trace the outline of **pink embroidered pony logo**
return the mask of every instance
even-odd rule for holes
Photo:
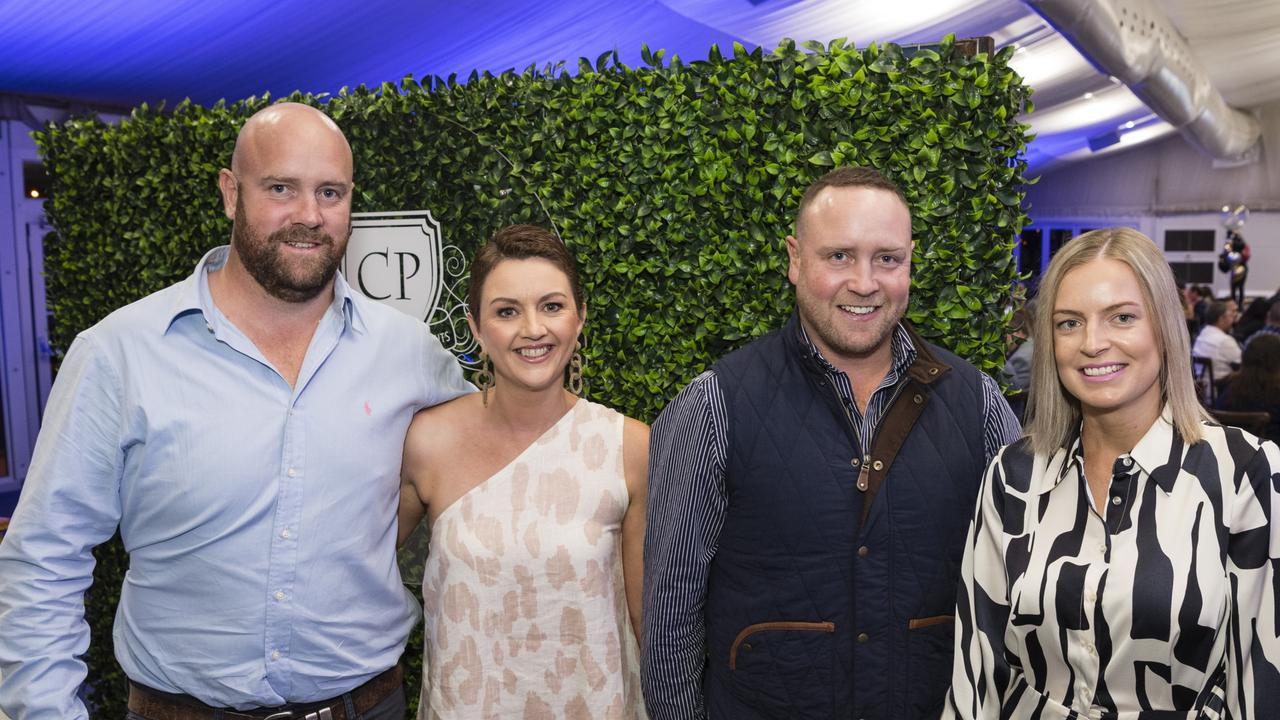
[[[370,405],[368,401],[365,401],[363,405],[363,409],[366,416],[372,416],[372,410]]]

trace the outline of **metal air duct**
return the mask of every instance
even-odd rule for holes
[[[1099,70],[1120,80],[1155,113],[1178,129],[1188,141],[1216,160],[1232,163],[1246,162],[1256,159],[1261,126],[1253,115],[1229,106],[1196,61],[1187,43],[1162,10],[1149,0],[1023,0],[1054,27]]]

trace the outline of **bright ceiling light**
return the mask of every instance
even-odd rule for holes
[[[1149,113],[1149,109],[1126,87],[1120,86],[1096,92],[1090,100],[1080,99],[1053,106],[1044,110],[1037,110],[1025,118],[1035,134],[1042,136],[1066,132],[1081,133],[1086,137],[1093,133],[1089,129],[1113,129],[1126,119]]]

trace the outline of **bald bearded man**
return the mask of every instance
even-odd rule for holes
[[[233,224],[231,244],[208,251],[189,278],[115,312],[77,337],[65,358],[48,404],[29,475],[0,553],[0,710],[23,720],[88,718],[77,692],[86,675],[82,656],[90,643],[82,597],[92,578],[92,549],[119,530],[130,557],[114,627],[114,652],[130,681],[130,719],[277,717],[312,719],[403,718],[404,697],[398,661],[419,611],[395,567],[396,514],[402,440],[414,411],[471,391],[458,366],[423,323],[354,293],[337,271],[350,234],[353,156],[342,131],[322,111],[288,102],[260,111],[242,126],[230,166],[217,176],[225,212]]]

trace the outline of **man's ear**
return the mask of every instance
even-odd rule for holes
[[[800,270],[800,251],[798,239],[792,235],[786,236],[786,246],[789,258],[788,280],[794,285],[797,284]]]
[[[234,175],[230,169],[222,168],[219,173],[218,183],[224,206],[224,212],[228,219],[234,221],[238,197],[238,183]]]

